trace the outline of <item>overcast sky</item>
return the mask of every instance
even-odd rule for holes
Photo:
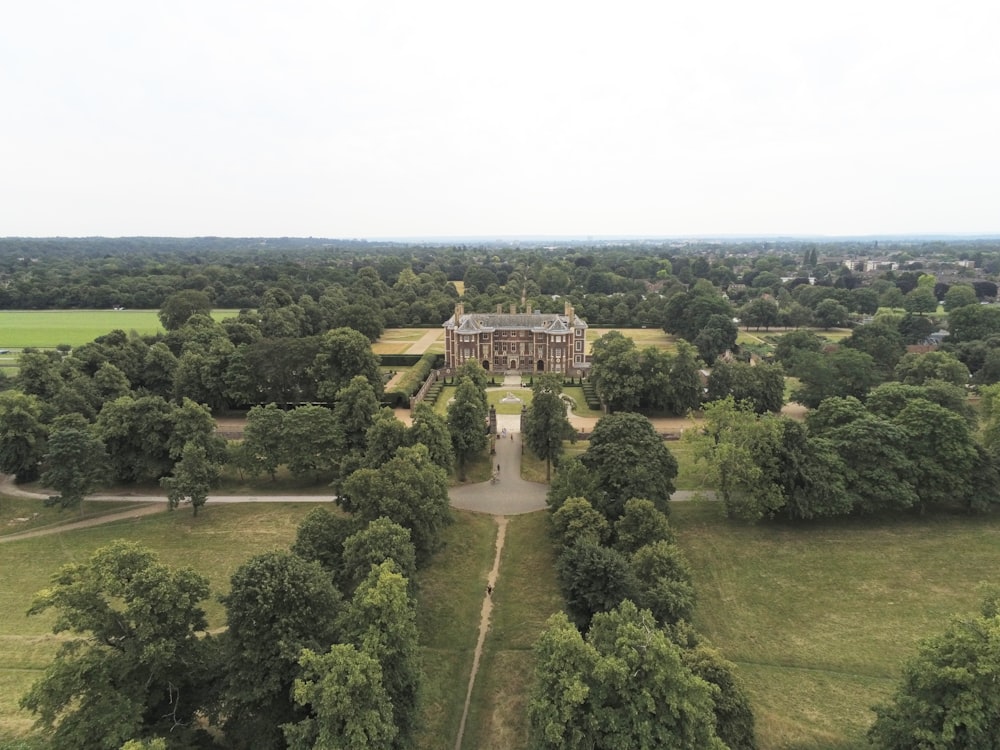
[[[538,235],[631,235],[999,233],[1000,226],[1000,4],[995,0],[909,1],[639,0],[350,0],[217,2],[213,0],[34,0],[5,3],[0,25],[0,236],[173,235],[376,237]]]

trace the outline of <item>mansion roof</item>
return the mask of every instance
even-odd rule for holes
[[[447,328],[454,328],[459,333],[488,333],[498,330],[529,330],[535,333],[569,333],[569,317],[561,314],[547,313],[468,313],[458,316],[457,322],[455,314],[442,325]],[[573,315],[572,326],[585,329],[588,325],[577,316]]]

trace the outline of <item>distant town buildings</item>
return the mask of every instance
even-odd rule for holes
[[[465,313],[463,304],[458,303],[454,315],[445,322],[445,368],[453,369],[471,358],[477,360],[487,371],[558,372],[571,377],[581,375],[587,369],[586,342],[587,323],[575,314],[571,304],[566,303],[564,313],[518,312],[516,305],[511,305],[508,313],[499,305],[493,313]]]

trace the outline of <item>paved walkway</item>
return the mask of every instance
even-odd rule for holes
[[[433,344],[437,342],[439,338],[443,337],[444,331],[443,329],[433,329],[422,335],[420,339],[410,345],[405,353],[408,354],[424,354]]]
[[[522,438],[518,430],[519,415],[498,415],[498,431],[507,428],[507,437],[497,436],[496,453],[492,460],[500,466],[498,483],[485,482],[452,488],[450,494],[452,506],[460,509],[497,515],[513,515],[532,512],[546,508],[547,485],[523,480],[521,476],[521,460]]]

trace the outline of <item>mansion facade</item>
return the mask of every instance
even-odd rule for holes
[[[589,367],[586,351],[586,336],[587,324],[574,313],[572,305],[566,304],[564,313],[517,312],[517,305],[511,305],[510,312],[503,312],[500,305],[495,313],[465,313],[463,304],[458,303],[454,315],[445,322],[445,368],[453,369],[470,359],[476,359],[487,371],[556,372],[570,377],[582,375]]]

